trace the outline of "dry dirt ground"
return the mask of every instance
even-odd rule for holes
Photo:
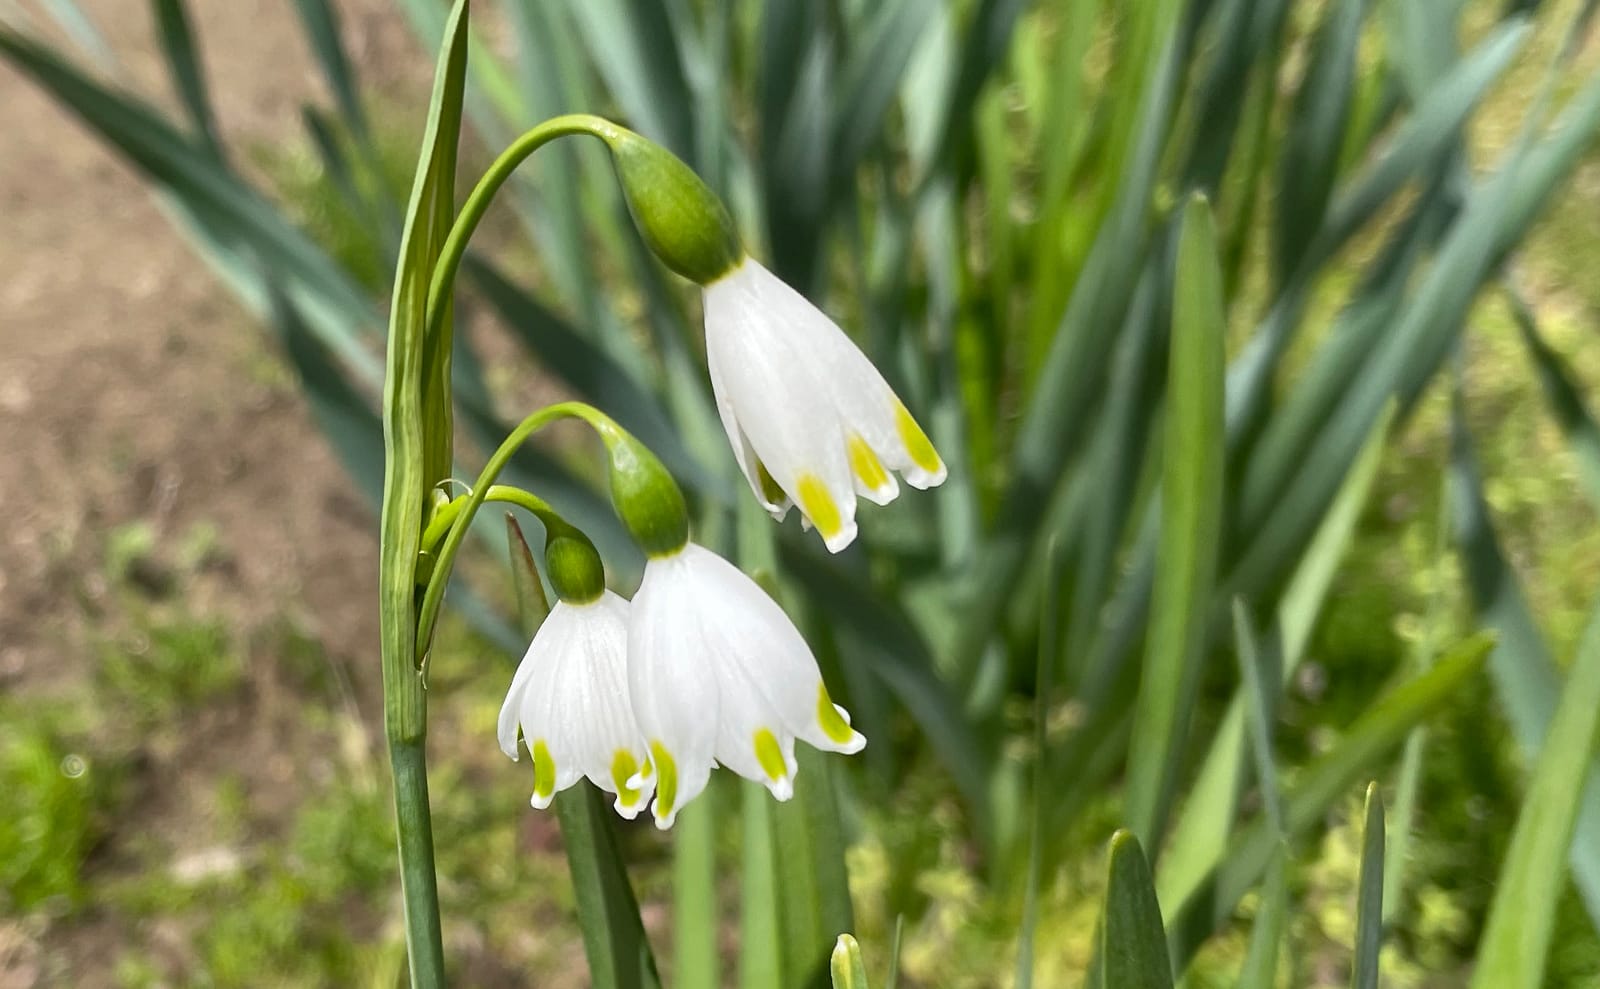
[[[273,365],[258,331],[168,223],[133,171],[19,74],[0,62],[0,499],[7,523],[0,530],[0,691],[23,699],[79,690],[92,670],[96,618],[108,593],[104,573],[108,539],[133,522],[147,525],[160,547],[203,525],[215,526],[215,547],[183,590],[185,607],[242,634],[290,610],[354,688],[352,701],[370,738],[377,732],[374,520],[352,493],[288,381],[261,371]],[[299,107],[308,98],[327,104],[290,0],[198,0],[192,3],[220,125],[229,143],[240,148],[299,138]],[[181,775],[161,770],[197,761],[246,766],[252,799],[290,801],[302,766],[280,736],[292,699],[271,688],[271,672],[251,671],[249,699],[211,732],[198,725],[149,773],[152,826],[184,830],[189,807]],[[340,4],[348,46],[370,85],[425,89],[431,72],[388,0],[345,0]],[[124,65],[128,86],[159,103],[172,104],[147,4],[126,0],[83,0]],[[0,984],[27,984],[28,952],[20,949],[0,969]]]

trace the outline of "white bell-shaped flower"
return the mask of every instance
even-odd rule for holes
[[[866,356],[829,317],[757,262],[746,256],[731,272],[704,286],[704,301],[708,366],[720,414],[740,467],[758,499],[780,521],[794,503],[833,553],[845,548],[855,537],[855,494],[882,505],[899,494],[893,470],[916,488],[930,488],[945,480],[947,469],[927,436]]]
[[[535,763],[532,806],[547,808],[556,793],[586,777],[601,789],[616,795],[615,810],[631,820],[645,804],[653,787],[644,741],[635,724],[629,697],[627,666],[629,602],[606,589],[585,604],[559,600],[543,622],[518,667],[499,716],[498,737],[502,750],[514,760],[518,758],[518,726]]]
[[[629,680],[636,722],[648,746],[656,794],[653,810],[659,828],[671,827],[678,810],[703,790],[716,763],[763,784],[781,801],[793,795],[795,738],[825,750],[851,754],[863,748],[867,739],[851,728],[848,713],[831,701],[809,647],[782,609],[749,577],[713,552],[691,543],[675,552],[650,558],[633,602],[628,634]],[[642,785],[650,780],[650,768],[635,779]]]

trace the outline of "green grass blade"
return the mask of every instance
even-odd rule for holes
[[[829,935],[854,927],[844,860],[844,846],[832,773],[834,757],[804,746],[796,751],[798,766],[795,797],[773,808],[773,841],[777,854],[780,928],[778,943],[783,945],[783,985],[795,989],[823,984],[829,967]]]
[[[117,60],[99,28],[75,0],[41,0],[41,6],[62,30],[96,65],[113,70],[117,68]]]
[[[508,511],[505,516],[512,585],[520,631],[530,642],[550,612],[550,603],[531,549],[514,514]]]
[[[782,898],[773,824],[774,803],[764,787],[754,782],[740,781],[742,807],[742,867],[740,875],[741,907],[739,966],[739,985],[744,989],[770,989],[783,986],[783,956],[786,944],[781,937],[780,903]]]
[[[1274,850],[1268,866],[1246,954],[1237,983],[1237,989],[1275,989],[1279,955],[1288,929],[1289,898],[1288,881],[1288,854],[1286,845],[1280,843]]]
[[[1479,620],[1498,634],[1499,642],[1489,660],[1490,672],[1519,748],[1531,758],[1543,746],[1561,695],[1560,676],[1516,576],[1503,552],[1486,502],[1463,411],[1458,402],[1454,415],[1450,475],[1450,503],[1454,516],[1455,537],[1473,606]],[[1591,765],[1581,787],[1581,808],[1577,829],[1579,838],[1571,847],[1572,875],[1592,918],[1600,918],[1600,767]]]
[[[717,800],[720,787],[711,784],[699,799],[683,808],[674,827],[673,857],[673,984],[684,989],[714,989],[721,985],[717,939],[720,925],[716,881]]]
[[[1130,831],[1118,831],[1111,840],[1107,893],[1104,905],[1100,957],[1103,989],[1172,989],[1173,979],[1161,914],[1147,861],[1138,840]]]
[[[314,337],[291,302],[274,292],[271,322],[277,332],[318,425],[338,456],[350,478],[361,491],[370,505],[376,507],[381,503],[384,471],[384,447],[382,423],[367,397],[352,385],[322,344]]]
[[[1433,668],[1371,703],[1332,750],[1302,770],[1284,796],[1286,831],[1292,839],[1316,824],[1336,799],[1364,775],[1372,773],[1376,761],[1399,745],[1411,730],[1450,702],[1467,681],[1478,674],[1493,643],[1492,636],[1479,634],[1450,647]],[[1259,817],[1240,830],[1226,855],[1216,861],[1201,882],[1173,891],[1167,907],[1173,959],[1180,972],[1203,941],[1230,916],[1243,895],[1259,881],[1280,843],[1269,821]]]
[[[1044,832],[1047,820],[1045,793],[1050,784],[1048,730],[1058,638],[1056,602],[1059,598],[1062,575],[1059,543],[1052,541],[1046,552],[1046,578],[1043,583],[1040,626],[1035,675],[1034,732],[1034,762],[1031,815],[1023,908],[1019,925],[1015,985],[1016,989],[1031,989],[1034,978],[1034,942],[1039,910],[1039,888],[1042,880]]]
[[[1048,498],[1085,432],[1061,427],[1082,420],[1098,390],[1104,357],[1111,352],[1110,340],[1133,296],[1147,251],[1149,206],[1166,137],[1180,66],[1180,46],[1173,26],[1162,50],[1158,73],[1145,92],[1129,166],[1074,289],[1019,430],[1015,455],[1015,477],[997,516],[1003,521],[971,570],[970,595],[964,614],[965,631],[955,650],[965,666],[979,653],[998,615],[1010,599],[1048,505]]]
[[[1376,479],[1393,414],[1392,404],[1369,438],[1279,601],[1270,648],[1279,650],[1281,682],[1273,689],[1282,689],[1302,661],[1310,635]],[[1170,904],[1182,898],[1182,890],[1192,889],[1224,854],[1230,839],[1246,744],[1245,695],[1236,693],[1214,735],[1205,761],[1188,797],[1157,878],[1162,902]]]
[[[1542,337],[1533,311],[1516,292],[1508,287],[1506,297],[1523,342],[1532,360],[1552,415],[1563,433],[1571,450],[1580,483],[1592,505],[1600,507],[1600,428],[1584,399],[1581,388],[1563,359]]]
[[[1280,282],[1295,270],[1308,241],[1321,222],[1333,184],[1355,84],[1356,54],[1365,0],[1337,0],[1328,11],[1312,43],[1311,61],[1291,112],[1281,154],[1274,231],[1274,261]]]
[[[361,141],[370,140],[370,129],[359,95],[356,74],[346,54],[341,37],[341,27],[338,9],[328,0],[295,0],[295,6],[311,49],[334,97],[344,122]]]
[[[160,39],[171,77],[200,143],[220,162],[224,155],[200,60],[197,41],[192,29],[184,0],[153,0]]]
[[[836,101],[831,125],[832,182],[848,181],[873,145],[882,140],[884,119],[895,97],[923,30],[929,25],[935,5],[927,0],[890,0],[878,6],[863,29],[863,37],[845,61],[836,89]]]
[[[1544,984],[1545,965],[1554,932],[1556,912],[1587,778],[1593,776],[1593,757],[1600,720],[1600,610],[1593,611],[1546,733],[1500,874],[1474,969],[1472,989],[1536,989]],[[1577,844],[1595,845],[1585,836]]]
[[[1251,746],[1262,803],[1268,820],[1274,831],[1281,837],[1285,835],[1285,816],[1279,784],[1279,775],[1273,753],[1272,732],[1276,698],[1283,675],[1272,661],[1277,658],[1271,650],[1259,650],[1243,599],[1234,598],[1232,610],[1238,663],[1240,667]]]
[[[1188,738],[1189,721],[1205,656],[1206,621],[1218,551],[1224,461],[1223,394],[1226,324],[1214,229],[1206,200],[1197,196],[1186,205],[1179,242],[1163,445],[1162,524],[1150,629],[1133,728],[1125,811],[1133,832],[1155,848],[1160,842]]]
[[[1365,798],[1363,836],[1358,878],[1358,897],[1356,915],[1356,939],[1351,980],[1351,989],[1378,989],[1383,928],[1383,898],[1385,843],[1384,804],[1377,785],[1374,781],[1368,785]]]

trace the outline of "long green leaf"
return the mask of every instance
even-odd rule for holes
[[[1565,436],[1572,453],[1580,483],[1593,506],[1600,507],[1600,426],[1590,411],[1580,388],[1562,358],[1542,337],[1535,314],[1518,293],[1507,287],[1507,300],[1524,344],[1532,359],[1552,415]]]
[[[363,141],[370,140],[370,130],[362,103],[359,97],[355,72],[346,54],[341,37],[341,27],[338,9],[328,0],[295,0],[295,6],[304,30],[320,68],[332,92],[345,124]]]
[[[1280,843],[1274,851],[1267,870],[1257,914],[1253,922],[1249,944],[1236,989],[1274,989],[1281,947],[1288,928],[1289,896],[1287,870],[1288,853],[1285,845]]]
[[[716,802],[720,788],[714,780],[701,797],[681,810],[674,832],[673,852],[674,961],[673,984],[684,989],[714,989],[721,984],[719,954],[717,948],[719,925],[716,860],[717,814]]]
[[[1281,156],[1274,231],[1275,265],[1280,281],[1294,271],[1313,232],[1319,227],[1334,183],[1340,145],[1343,141],[1353,87],[1364,0],[1338,0],[1330,8],[1314,40],[1311,60],[1290,116]]]
[[[1221,512],[1224,447],[1223,396],[1226,327],[1221,277],[1210,210],[1204,198],[1195,197],[1185,209],[1179,243],[1165,421],[1159,569],[1129,757],[1126,816],[1134,833],[1155,848],[1160,842],[1188,739],[1188,729],[1205,653],[1206,622],[1216,564]]]
[[[220,161],[223,153],[200,59],[197,41],[192,29],[184,0],[153,0],[159,34],[172,79],[201,144]]]
[[[1107,891],[1104,908],[1101,945],[1102,985],[1105,989],[1172,989],[1173,978],[1161,916],[1148,864],[1138,839],[1131,832],[1119,831],[1111,840]]]
[[[1280,600],[1274,625],[1265,647],[1279,651],[1280,690],[1298,668],[1314,626],[1376,479],[1393,413],[1392,405],[1375,427]],[[1217,729],[1201,770],[1192,788],[1158,875],[1158,890],[1164,903],[1172,904],[1182,897],[1180,891],[1193,888],[1224,854],[1232,832],[1246,743],[1245,706],[1248,700],[1241,691],[1236,694]]]
[[[1356,922],[1356,939],[1351,979],[1351,989],[1378,989],[1383,927],[1383,899],[1385,844],[1384,804],[1376,782],[1368,784],[1365,797],[1362,849],[1359,864]]]
[[[1478,673],[1493,643],[1492,637],[1480,634],[1450,647],[1433,668],[1375,701],[1351,726],[1334,749],[1303,770],[1285,794],[1285,829],[1291,838],[1305,833],[1360,776],[1371,773],[1377,760],[1402,742],[1409,731],[1445,705],[1468,680]],[[1173,962],[1180,972],[1198,947],[1232,912],[1245,893],[1259,881],[1281,841],[1269,822],[1259,817],[1239,831],[1227,854],[1219,859],[1201,882],[1174,891],[1166,908]]]
[[[568,7],[583,36],[593,65],[604,79],[633,129],[665,146],[685,160],[695,164],[695,142],[691,119],[692,101],[679,51],[677,35],[663,5],[649,0],[570,0]]]
[[[1499,878],[1474,969],[1472,989],[1534,989],[1544,984],[1545,961],[1551,944],[1566,865],[1582,805],[1585,778],[1591,775],[1600,719],[1600,609],[1594,609],[1543,742]]]
[[[1490,671],[1518,746],[1530,757],[1542,749],[1561,694],[1560,677],[1516,575],[1503,555],[1484,495],[1463,412],[1458,399],[1453,418],[1449,501],[1455,517],[1455,536],[1473,605],[1480,621],[1495,631],[1500,640],[1489,660]],[[1591,764],[1580,786],[1579,838],[1570,848],[1572,875],[1592,918],[1600,918],[1600,800],[1600,766]]]

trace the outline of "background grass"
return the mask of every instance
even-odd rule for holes
[[[1019,665],[966,668],[930,583],[971,574],[969,549],[1004,528],[1018,440],[1060,317],[1128,166],[1138,100],[1149,93],[1160,50],[1153,33],[1130,59],[1120,46],[1161,24],[1028,8],[988,84],[952,99],[959,137],[918,159],[912,99],[871,134],[896,149],[828,185],[830,229],[812,217],[787,241],[783,204],[817,201],[771,121],[791,121],[802,147],[810,121],[791,108],[778,115],[756,81],[784,52],[760,49],[758,17],[738,7],[727,84],[735,130],[756,133],[749,159],[714,153],[696,163],[768,230],[772,257],[803,285],[810,278],[882,356],[913,352],[894,366],[970,479],[970,490],[942,492],[937,520],[868,517],[866,582],[935,645],[929,662],[988,740],[982,808],[958,782],[924,715],[860,675],[860,630],[813,620],[813,639],[879,732],[843,808],[855,926],[873,972],[882,973],[896,917],[906,918],[901,968],[908,984],[987,987],[1009,979],[1022,906],[1011,862],[1031,764],[1032,684]],[[73,605],[94,632],[94,675],[85,686],[6,697],[0,778],[22,812],[0,824],[5,911],[45,945],[46,973],[69,977],[88,931],[110,932],[116,978],[129,985],[393,984],[403,971],[387,783],[372,740],[370,681],[352,683],[295,617],[316,602],[283,600],[257,629],[232,629],[203,607],[216,536],[202,525],[174,539],[138,523],[102,533]],[[1276,710],[1274,747],[1288,786],[1392,685],[1481,624],[1452,541],[1443,482],[1451,458],[1450,379],[1437,376],[1393,434],[1301,666]],[[486,744],[507,674],[491,632],[458,619],[446,624],[430,689],[435,806],[447,943],[463,984],[583,983],[570,892],[552,821],[524,811],[528,781]],[[1504,297],[1491,286],[1469,308],[1458,364],[1495,529],[1558,664],[1573,656],[1600,578],[1600,538],[1572,444],[1554,419]],[[1385,985],[1445,986],[1466,982],[1530,771],[1492,683],[1477,677],[1428,726],[1402,888],[1384,950]],[[416,108],[373,90],[335,120],[333,146],[354,161],[348,182],[311,137],[246,159],[273,202],[363,289],[381,296],[390,264],[384,212],[411,169]],[[605,354],[663,395],[689,457],[712,452],[672,369],[694,361],[671,345],[681,305],[657,286],[624,290],[610,316],[573,292],[573,285],[633,282],[614,218],[578,236],[586,252],[554,251],[559,205],[543,201],[525,226],[505,216],[484,255],[580,323]],[[1285,202],[1273,168],[1348,172],[1370,152],[1361,136],[1403,60],[1382,31],[1383,6],[1361,23],[1337,157],[1272,152],[1246,195],[1219,195],[1232,356],[1282,288]],[[1600,359],[1587,343],[1599,309],[1600,160],[1591,150],[1503,272],[1531,302],[1542,333],[1586,395],[1600,379]],[[1344,985],[1354,939],[1362,803],[1354,787],[1294,847],[1286,985]],[[1070,984],[1089,966],[1105,879],[1103,845],[1125,812],[1117,773],[1105,773],[1064,821],[1038,909],[1037,984]],[[1484,170],[1514,143],[1579,3],[1537,5],[1532,37],[1466,131],[1457,165]],[[1302,332],[1274,381],[1282,405],[1315,367],[1335,322],[1423,191],[1411,187],[1320,272]],[[1275,75],[1285,91],[1265,118],[1270,149],[1308,119],[1292,102],[1337,4],[1293,4]],[[1546,985],[1600,984],[1600,941],[1575,891],[1562,889]],[[671,852],[646,829],[624,829],[624,844],[658,954],[671,942]],[[522,408],[549,386],[520,380],[527,356],[475,324],[487,387],[500,408]],[[1197,956],[1190,985],[1232,985],[1259,902],[1254,894]],[[879,283],[860,243],[901,210],[920,217],[905,285]],[[206,739],[224,736],[241,711],[270,708],[254,767],[205,760]],[[628,110],[627,67],[665,56],[589,46],[587,84]],[[206,807],[195,833],[164,833],[162,810],[141,803],[154,774],[182,774],[175,798]],[[1200,683],[1194,738],[1210,739],[1235,686],[1231,663],[1212,663]],[[1032,656],[1029,607],[1012,605],[987,626],[989,656]],[[1068,688],[1050,707],[1049,741],[1066,746],[1086,719],[1080,669],[1067,657]],[[719,871],[718,948],[734,970],[740,880]],[[496,556],[474,562],[477,593],[502,609],[509,602]],[[1088,148],[1070,184],[1051,186],[1051,155],[1076,141]],[[1059,87],[1060,60],[1081,46],[1082,114]],[[1503,5],[1466,4],[1463,47],[1484,37]],[[1163,218],[1184,189],[1169,166],[1145,211]],[[1591,40],[1556,87],[1569,96],[1597,67]],[[1156,459],[1134,452],[1129,495],[1150,498]],[[714,862],[740,862],[745,840],[735,825],[717,830]],[[737,820],[744,799],[726,780],[709,797],[720,820]],[[478,114],[477,161],[493,146],[498,108]],[[263,374],[281,387],[307,372],[267,357]],[[292,778],[289,797],[267,797],[260,768]],[[934,176],[913,208],[900,170]],[[1137,558],[1130,538],[1107,557],[1119,577]],[[584,220],[606,213],[600,194],[581,184]],[[810,618],[829,618],[827,601],[795,595]],[[1175,130],[1200,134],[1210,120],[1190,114]],[[1385,763],[1371,772],[1393,791],[1397,769]],[[760,172],[760,195],[739,180],[741,168]],[[506,98],[478,77],[480,104]],[[792,66],[801,93],[818,72]],[[940,181],[960,186],[940,212]],[[562,273],[577,255],[598,271]],[[1240,805],[1248,818],[1262,799],[1252,789]]]

